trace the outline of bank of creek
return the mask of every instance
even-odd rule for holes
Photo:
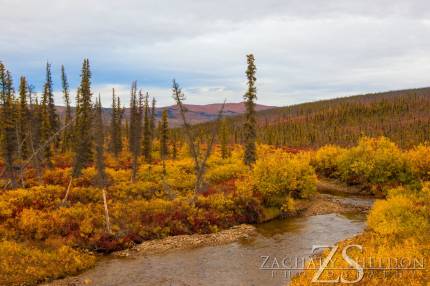
[[[313,245],[332,245],[339,241],[356,235],[363,231],[365,224],[365,213],[371,206],[373,199],[364,197],[337,195],[331,194],[319,194],[312,204],[298,217],[274,220],[269,222],[254,226],[243,225],[217,234],[171,237],[157,241],[146,242],[131,251],[122,252],[102,258],[94,268],[78,276],[54,282],[46,285],[53,286],[62,285],[93,285],[104,286],[125,285],[129,286],[166,285],[172,286],[187,285],[235,286],[242,285],[271,285],[276,286],[287,285],[290,279],[285,276],[286,271],[275,271],[259,269],[264,259],[269,256],[268,261],[265,266],[271,266],[274,260],[282,261],[285,257],[291,259],[309,257]]]

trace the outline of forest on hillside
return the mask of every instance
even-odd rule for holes
[[[298,148],[314,148],[323,146],[327,144],[337,144],[341,146],[352,146],[357,143],[358,139],[363,136],[386,136],[403,148],[410,148],[418,143],[430,140],[430,88],[415,89],[377,93],[325,100],[272,109],[257,112],[257,139],[260,143],[279,146]],[[227,118],[225,124],[229,131],[229,140],[234,143],[241,143],[244,137],[240,127],[243,122],[243,116],[232,118]],[[210,123],[205,123],[196,128],[206,129]]]

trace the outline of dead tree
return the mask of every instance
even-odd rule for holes
[[[199,153],[198,146],[196,146],[196,141],[192,131],[191,125],[187,121],[185,115],[187,111],[185,106],[182,103],[185,97],[181,89],[175,80],[173,80],[173,96],[179,109],[183,123],[183,128],[187,137],[190,150],[194,163],[194,168],[196,177],[196,181],[193,195],[192,204],[194,205],[196,198],[197,194],[201,192],[204,182],[204,177],[206,170],[206,164],[207,160],[211,154],[214,141],[218,132],[219,127],[221,119],[223,115],[225,104],[225,99],[218,113],[216,121],[213,124],[212,130],[206,151],[201,159]]]

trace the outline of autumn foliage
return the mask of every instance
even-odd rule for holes
[[[428,183],[423,183],[428,177],[428,145],[422,145],[410,150],[402,150],[385,138],[362,138],[357,146],[347,149],[334,146],[326,146],[314,152],[301,152],[294,154],[266,145],[257,145],[257,162],[250,168],[243,163],[243,148],[232,145],[230,156],[224,159],[218,146],[207,162],[204,188],[198,195],[194,204],[190,203],[193,196],[195,177],[192,160],[189,156],[187,148],[179,148],[177,158],[165,160],[164,174],[162,162],[156,159],[157,146],[153,149],[154,162],[148,164],[141,157],[134,182],[130,182],[131,173],[130,154],[125,151],[120,161],[106,154],[107,196],[112,233],[107,233],[101,189],[94,187],[97,173],[94,167],[82,169],[82,175],[76,178],[66,204],[61,202],[72,171],[71,155],[60,154],[53,157],[54,168],[45,170],[40,179],[30,168],[26,175],[27,187],[0,192],[0,243],[1,255],[7,255],[0,273],[2,284],[10,285],[29,284],[76,273],[93,265],[95,261],[94,253],[99,252],[105,253],[130,247],[143,241],[172,235],[215,232],[240,223],[257,223],[263,220],[268,211],[276,213],[295,212],[295,201],[310,197],[316,191],[317,174],[341,180],[349,184],[359,184],[370,191],[388,193],[387,200],[376,203],[369,217],[369,225],[373,234],[361,237],[372,246],[379,237],[420,237],[430,229],[428,213]],[[11,274],[14,264],[18,265],[16,271],[22,274]]]

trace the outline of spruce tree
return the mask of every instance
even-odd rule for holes
[[[46,79],[44,93],[46,93],[47,103],[47,107],[49,118],[49,123],[51,128],[50,132],[50,136],[54,134],[59,130],[60,126],[59,117],[56,111],[56,110],[53,93],[53,85],[51,71],[51,66],[49,62],[48,62],[46,66]],[[56,139],[56,143],[58,146],[59,141],[60,140]]]
[[[102,107],[101,105],[100,94],[97,100],[96,98],[95,108],[94,125],[95,151],[96,149],[95,155],[95,159],[97,174],[97,186],[102,187],[100,188],[105,188],[107,183],[107,176],[105,171],[104,150],[104,130],[102,114]]]
[[[93,137],[91,133],[92,119],[92,105],[91,82],[91,73],[88,59],[84,59],[81,75],[81,83],[79,89],[77,104],[76,125],[75,135],[76,140],[75,149],[75,157],[72,176],[76,177],[80,175],[83,169],[91,163],[92,159],[92,155]]]
[[[0,103],[1,103],[3,107],[4,102],[5,104],[7,86],[6,85],[6,81],[7,83],[6,77],[7,73],[6,72],[6,68],[2,62],[0,61],[0,99]]]
[[[45,144],[49,139],[52,133],[51,124],[51,122],[49,116],[49,106],[48,108],[49,103],[48,92],[47,93],[48,87],[46,83],[44,86],[44,92],[42,98],[40,109],[41,128],[40,133],[41,144]],[[51,162],[52,155],[52,151],[51,144],[47,144],[44,148],[43,157],[46,164],[50,169],[52,166],[52,160]]]
[[[130,152],[133,153],[133,152],[136,148],[135,143],[137,131],[136,128],[138,112],[138,107],[136,91],[136,82],[134,81],[131,86],[130,99],[130,104],[129,109],[130,115],[129,138],[129,142],[128,147]]]
[[[155,131],[156,113],[156,101],[154,97],[153,96],[151,111],[150,124],[151,140],[150,145],[151,143],[151,150],[152,148],[152,141],[155,137],[156,133]]]
[[[65,113],[64,125],[69,125],[72,120],[72,111],[70,103],[69,84],[68,85],[67,75],[66,75],[64,66],[62,64],[61,69],[62,86],[63,92],[63,97],[65,105],[66,108]],[[62,146],[62,150],[63,152],[71,150],[73,137],[73,133],[71,128],[66,128],[63,132]]]
[[[151,127],[151,123],[149,105],[149,97],[148,92],[145,97],[144,104],[143,126],[143,153],[145,160],[147,163],[151,163],[152,159],[152,155],[151,144],[152,140]]]
[[[160,124],[160,158],[164,161],[167,157],[169,152],[168,151],[169,130],[168,123],[168,113],[166,109],[162,111],[162,118]]]
[[[30,150],[29,141],[29,134],[28,129],[29,131],[30,117],[30,111],[28,107],[27,99],[28,93],[28,86],[26,78],[22,76],[20,79],[19,92],[19,99],[18,114],[17,118],[18,122],[17,126],[18,144],[18,151],[20,159],[25,159],[29,154]]]
[[[117,117],[116,123],[117,129],[117,135],[116,142],[118,150],[118,152],[121,152],[123,148],[123,144],[122,137],[123,139],[122,123],[125,112],[125,108],[121,107],[121,102],[119,96],[117,98],[117,113],[116,111]]]
[[[230,155],[229,149],[228,146],[228,136],[227,123],[225,119],[224,118],[221,122],[220,130],[219,135],[220,146],[221,152],[221,157],[224,159],[228,158]]]
[[[117,129],[116,128],[116,103],[115,90],[113,87],[112,92],[112,101],[111,110],[112,108],[110,127],[110,151],[117,157],[118,155],[117,151],[116,153],[115,142]]]
[[[247,62],[248,66],[246,72],[248,83],[248,90],[244,96],[246,109],[244,127],[244,163],[249,166],[253,164],[256,160],[256,135],[255,100],[257,99],[255,83],[256,79],[256,72],[255,59],[253,54],[249,54],[247,57]]]
[[[141,92],[139,92],[139,99],[137,96],[137,85],[136,81],[134,81],[131,88],[130,107],[130,115],[129,138],[129,150],[132,155],[132,174],[131,179],[133,183],[136,177],[138,166],[138,159],[140,155],[141,151],[141,143],[142,117],[143,101],[143,97]]]
[[[34,104],[32,103],[30,104],[31,112],[30,114],[31,118],[30,122],[31,122],[30,129],[31,127],[30,133],[31,151],[34,153],[41,144],[42,138],[42,109],[39,103],[37,95],[35,98]],[[41,156],[38,152],[34,157],[33,164],[40,178],[42,174],[41,165]]]
[[[0,108],[1,130],[1,152],[4,164],[5,164],[5,173],[9,180],[5,187],[16,188],[17,183],[14,165],[17,153],[17,141],[16,130],[15,113],[16,115],[14,92],[11,74],[6,69],[2,62],[0,62],[0,94],[1,104]]]
[[[112,93],[112,105],[111,128],[111,141],[110,146],[111,152],[116,156],[114,157],[118,157],[122,149],[122,134],[121,130],[122,120],[122,116],[123,112],[122,111],[119,97],[117,98],[115,94],[115,90],[113,88]]]

